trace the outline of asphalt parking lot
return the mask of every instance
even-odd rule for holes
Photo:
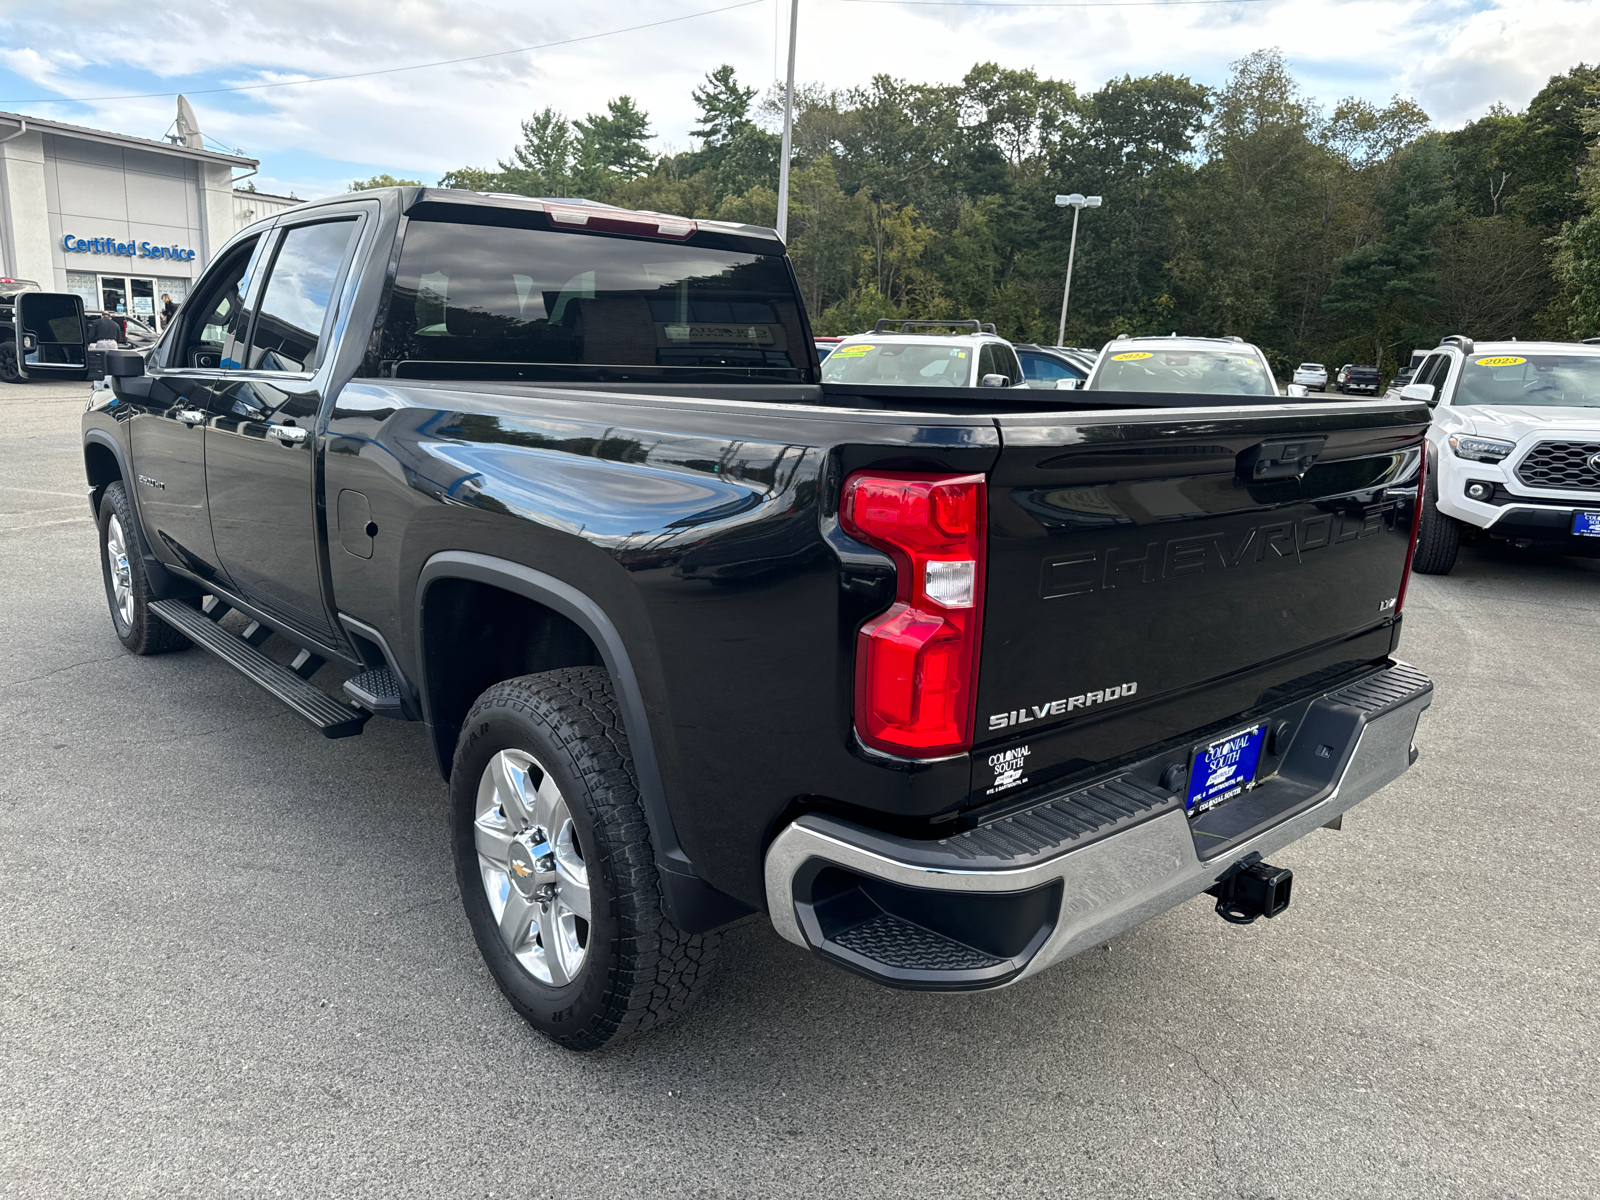
[[[556,1050],[512,1014],[481,964],[458,906],[439,783],[417,727],[376,720],[362,738],[326,742],[243,678],[199,650],[144,660],[125,654],[110,631],[76,432],[86,386],[0,388],[0,1196],[745,1197],[827,1196],[1582,1197],[1600,1191],[1600,795],[1600,563],[1469,547],[1453,576],[1412,580],[1403,655],[1434,676],[1439,691],[1418,732],[1419,764],[1344,820],[1273,857],[1296,871],[1295,904],[1281,919],[1236,929],[1197,900],[1032,980],[1002,992],[950,997],[889,992],[820,964],[752,920],[726,936],[718,977],[685,1020],[596,1056]]]

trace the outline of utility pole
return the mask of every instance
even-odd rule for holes
[[[777,232],[781,240],[786,240],[787,234],[789,187],[795,78],[796,46],[799,0],[790,0],[791,11],[790,16],[787,64],[787,77],[784,108],[777,210]]]
[[[1103,197],[1074,193],[1069,195],[1057,195],[1055,199],[1056,206],[1073,208],[1073,224],[1069,252],[1069,257],[1058,334],[1057,345],[1064,344],[1065,323],[1067,315],[1075,254],[1075,247],[1079,216],[1084,207],[1096,208],[1101,206]]]

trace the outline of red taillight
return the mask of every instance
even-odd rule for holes
[[[1417,492],[1417,499],[1414,506],[1411,535],[1403,573],[1395,604],[1395,611],[1398,615],[1403,607],[1410,579],[1421,526],[1425,495],[1427,454],[1425,444],[1420,455]]]
[[[866,745],[897,755],[931,758],[971,747],[982,615],[986,506],[985,477],[888,472],[855,474],[846,480],[841,499],[841,525],[851,536],[890,553],[897,568],[897,603],[865,624],[857,635],[854,709],[857,732]]]

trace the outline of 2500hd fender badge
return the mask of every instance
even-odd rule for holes
[[[988,729],[994,730],[1031,722],[1049,716],[1060,716],[1080,708],[1086,708],[1116,699],[1129,697],[1135,694],[1138,686],[1137,682],[1129,682],[1075,696],[988,716]]]

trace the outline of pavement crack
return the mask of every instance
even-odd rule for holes
[[[50,678],[55,675],[65,672],[75,670],[81,667],[115,661],[125,656],[119,654],[65,665],[39,675],[17,680],[5,681],[4,687],[15,687]]]

